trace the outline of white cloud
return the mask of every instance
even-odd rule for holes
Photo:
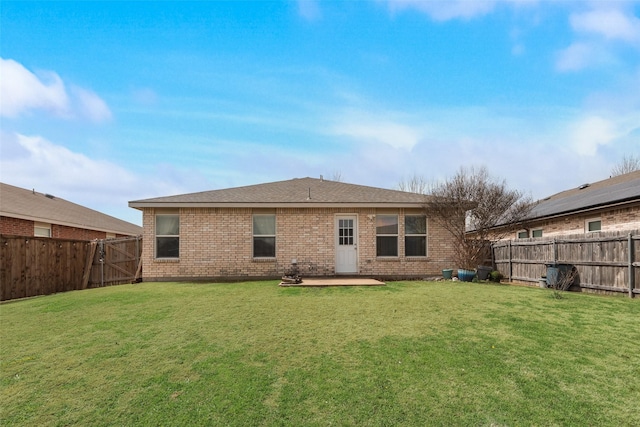
[[[62,79],[54,72],[41,72],[36,75],[15,60],[0,58],[0,107],[0,115],[11,118],[15,118],[31,113],[35,110],[43,110],[55,116],[66,118],[82,117],[94,122],[101,122],[110,119],[112,115],[106,103],[92,91],[77,86],[71,85],[70,97]]]
[[[611,6],[623,5],[620,3],[606,3],[606,9],[593,9],[586,12],[575,13],[571,14],[569,19],[572,30],[578,34],[578,39],[565,49],[559,51],[557,55],[556,68],[560,71],[577,71],[595,65],[609,64],[618,61],[612,48],[615,43],[629,43],[634,46],[640,47],[640,20],[632,15],[627,15],[621,10],[611,8]]]
[[[186,189],[177,181],[164,178],[171,172],[167,170],[152,177],[135,174],[115,163],[104,160],[97,160],[54,143],[40,136],[28,136],[16,133],[0,132],[0,145],[2,149],[0,160],[0,180],[9,184],[52,194],[84,206],[136,223],[140,223],[140,216],[138,212],[128,207],[128,201],[163,195],[183,193]]]
[[[5,149],[15,154],[8,159],[3,156],[1,162],[3,180],[7,177],[23,179],[27,177],[44,185],[56,185],[68,188],[84,189],[104,194],[111,194],[120,186],[131,186],[136,178],[130,173],[116,164],[102,160],[94,160],[80,153],[74,152],[65,147],[53,143],[39,136],[28,136],[20,134],[2,133],[3,153]]]
[[[568,47],[558,52],[556,63],[556,68],[560,71],[566,72],[567,71],[576,71],[585,68],[593,62],[594,52],[593,54],[594,48],[591,44],[577,42],[572,44]]]
[[[613,9],[605,10],[593,10],[582,13],[575,13],[570,16],[570,22],[573,29],[580,32],[594,33],[602,36],[607,39],[614,40],[621,40],[629,42],[633,42],[640,41],[640,20],[634,16],[627,16],[622,11]]]
[[[158,103],[158,96],[156,92],[152,89],[148,88],[139,88],[132,90],[132,93],[131,93],[133,101],[138,104],[147,106],[154,105]]]
[[[423,13],[429,16],[436,21],[446,21],[454,19],[468,20],[488,14],[494,10],[500,4],[504,4],[514,6],[525,5],[537,3],[537,0],[383,0],[388,3],[389,9],[393,12],[413,9]]]
[[[69,101],[64,84],[58,75],[51,72],[41,74],[42,80],[15,60],[0,58],[0,100],[0,114],[5,117],[17,117],[31,110],[42,109],[63,117],[68,114]]]
[[[581,156],[594,156],[597,154],[599,147],[611,144],[616,139],[624,135],[629,131],[628,124],[622,122],[618,122],[595,115],[591,115],[579,119],[570,126],[571,138],[571,143],[574,150]]]
[[[365,117],[361,115],[351,115],[347,114],[343,120],[331,130],[332,134],[349,137],[359,142],[372,143],[380,143],[396,149],[403,149],[410,150],[417,144],[423,134],[419,128],[387,119],[375,117]]]
[[[487,14],[495,8],[496,1],[487,1],[483,0],[473,1],[460,0],[442,1],[406,0],[388,0],[389,8],[393,11],[398,11],[410,9],[414,9],[426,14],[436,21],[445,21],[458,18],[463,19],[469,19]]]
[[[71,90],[77,101],[78,113],[89,119],[93,122],[103,122],[111,119],[112,115],[110,110],[105,102],[92,91],[75,86],[72,86]]]
[[[367,112],[365,108],[345,114],[346,119],[332,129],[336,134],[347,136],[357,143],[345,145],[345,156],[334,155],[332,167],[343,171],[345,181],[392,188],[402,179],[415,174],[437,181],[449,177],[462,165],[486,165],[496,177],[506,179],[510,187],[518,189],[539,199],[585,182],[594,182],[608,177],[610,168],[629,148],[638,150],[637,137],[640,127],[640,115],[638,111],[616,114],[603,110],[582,111],[575,109],[546,107],[515,111],[486,107],[442,108],[402,113],[397,111],[381,112],[380,108]],[[400,144],[402,131],[408,131],[405,144]],[[382,138],[391,133],[394,137]],[[388,129],[401,131],[384,132]]]
[[[572,144],[577,153],[584,156],[594,156],[597,152],[599,146],[609,144],[615,137],[613,125],[610,121],[597,116],[593,116],[582,119],[574,125],[572,133]]]
[[[512,48],[511,53],[515,56],[520,56],[524,54],[526,52],[526,48],[524,44],[522,43],[517,43],[512,46]]]
[[[297,0],[298,12],[303,18],[309,21],[314,21],[319,19],[323,16],[317,0]]]

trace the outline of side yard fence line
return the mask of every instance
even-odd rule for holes
[[[94,288],[136,282],[141,278],[141,236],[87,241],[34,237],[0,235],[0,301],[74,290]]]
[[[600,232],[587,235],[564,236],[553,238],[533,238],[496,242],[492,243],[492,253],[496,269],[502,272],[510,281],[536,282],[546,274],[548,264],[568,264],[576,267],[579,277],[579,284],[581,288],[613,292],[626,292],[631,297],[640,292],[636,285],[640,282],[640,230],[629,232]]]

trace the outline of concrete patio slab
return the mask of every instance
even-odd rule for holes
[[[385,286],[385,283],[372,278],[359,278],[347,277],[343,278],[339,277],[321,277],[315,278],[304,278],[301,283],[297,284],[287,283],[280,283],[279,286],[284,287],[317,287],[340,286]]]

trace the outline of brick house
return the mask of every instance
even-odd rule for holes
[[[590,184],[586,184],[553,195],[542,200],[533,208],[525,227],[508,238],[524,238],[551,237],[576,234],[613,231],[640,230],[640,171],[635,171]]]
[[[48,237],[75,240],[89,240],[142,235],[141,227],[54,196],[13,186],[5,183],[0,183],[0,234],[19,236],[29,236]]]
[[[289,270],[294,259],[302,276],[360,275],[387,278],[404,278],[440,275],[442,269],[451,267],[452,250],[447,232],[433,224],[424,214],[424,195],[311,178],[302,178],[278,182],[128,202],[129,206],[143,211],[143,262],[146,280],[220,280],[280,277]]]

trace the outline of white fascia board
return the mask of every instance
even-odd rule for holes
[[[129,202],[129,207],[138,209],[151,208],[420,208],[424,205],[420,203],[315,203],[311,202],[307,203],[185,203],[170,203],[152,202],[148,203],[140,202]]]

